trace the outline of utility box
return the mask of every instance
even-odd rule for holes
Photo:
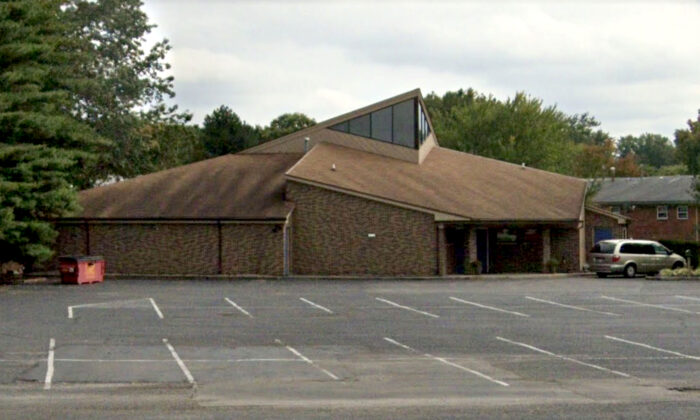
[[[105,270],[105,262],[103,256],[61,256],[59,259],[59,269],[61,276],[61,280],[63,284],[86,284],[103,282]]]

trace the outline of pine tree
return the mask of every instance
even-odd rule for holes
[[[87,184],[85,169],[95,165],[99,158],[99,148],[106,145],[88,126],[77,121],[71,116],[74,100],[67,88],[72,84],[70,66],[80,53],[66,36],[67,30],[60,22],[61,0],[20,0],[16,1],[0,1],[0,262],[13,260],[28,265],[48,259],[51,255],[51,245],[56,235],[49,219],[68,215],[77,210],[76,186]]]

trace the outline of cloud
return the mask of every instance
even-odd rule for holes
[[[283,112],[299,111],[321,120],[417,87],[438,93],[468,87],[503,98],[523,90],[570,113],[590,112],[602,122],[604,128],[616,136],[651,131],[670,136],[697,112],[700,89],[697,80],[700,57],[696,43],[700,36],[700,7],[697,3],[607,2],[325,2],[251,2],[146,0],[146,12],[159,27],[153,35],[170,38],[174,48],[171,57],[180,107],[194,111],[196,122],[220,104],[227,104],[249,122],[264,124]]]

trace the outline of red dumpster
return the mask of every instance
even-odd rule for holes
[[[105,270],[105,262],[103,257],[99,256],[61,256],[59,259],[59,270],[61,274],[62,283],[67,284],[79,284],[103,282]]]

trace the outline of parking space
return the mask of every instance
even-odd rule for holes
[[[68,392],[71,385],[148,384],[191,387],[195,400],[207,405],[344,404],[384,405],[405,403],[433,405],[446,400],[459,404],[551,404],[590,401],[697,400],[699,393],[676,391],[700,389],[700,294],[696,283],[682,282],[666,283],[637,280],[607,281],[587,277],[555,280],[469,281],[353,281],[323,280],[214,282],[210,281],[113,281],[85,287],[42,285],[9,287],[0,292],[0,384],[33,384],[44,393]]]

